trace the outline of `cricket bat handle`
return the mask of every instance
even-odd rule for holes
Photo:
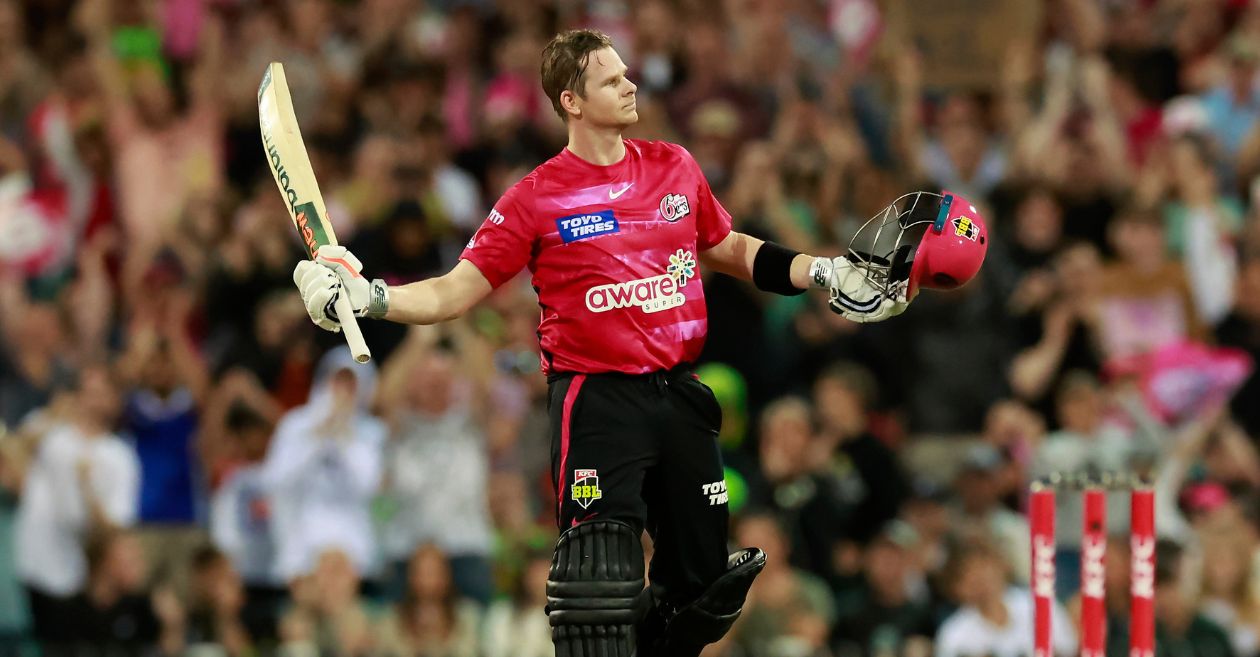
[[[339,294],[334,305],[346,341],[356,362],[361,363],[367,363],[371,358],[371,354],[358,325],[356,317],[346,294]]]

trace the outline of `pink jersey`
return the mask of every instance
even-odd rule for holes
[[[665,142],[625,140],[626,155],[620,162],[605,167],[588,163],[566,149],[541,165],[505,193],[460,256],[477,267],[492,285],[497,288],[528,265],[542,312],[539,333],[544,373],[652,372],[697,359],[707,332],[707,317],[697,255],[721,242],[731,231],[731,217],[715,198],[696,162],[683,147]]]

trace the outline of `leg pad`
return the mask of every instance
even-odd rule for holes
[[[626,523],[608,520],[584,522],[565,531],[558,540],[547,585],[547,610],[558,657],[634,657],[634,626],[646,614],[647,600],[644,584],[644,557],[639,535]]]

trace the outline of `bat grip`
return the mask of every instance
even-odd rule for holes
[[[356,362],[361,363],[367,363],[371,358],[371,354],[358,325],[356,317],[346,294],[339,294],[334,305],[346,341]]]

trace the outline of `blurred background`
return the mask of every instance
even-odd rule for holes
[[[432,657],[539,657],[552,654],[542,592],[555,533],[544,390],[534,332],[539,311],[526,274],[460,320],[430,329],[364,323],[375,363],[353,368],[339,338],[310,324],[290,277],[302,250],[262,157],[254,94],[267,61],[284,62],[305,139],[338,233],[374,276],[397,284],[447,271],[500,193],[564,145],[564,131],[538,86],[539,51],[556,30],[587,25],[611,34],[637,85],[640,121],[628,136],[681,142],[693,153],[739,229],[810,253],[839,253],[859,225],[905,191],[946,187],[978,201],[994,238],[981,276],[956,293],[924,293],[902,317],[863,327],[829,313],[824,295],[776,298],[729,278],[705,276],[711,330],[700,373],[721,399],[734,545],[761,545],[771,556],[734,631],[706,657],[1020,657],[1030,652],[1026,483],[1051,471],[1133,471],[1155,482],[1160,541],[1157,604],[1161,655],[1260,655],[1260,381],[1252,373],[1260,332],[1260,2],[1232,0],[0,0],[0,603],[0,654],[401,655]],[[1072,655],[1080,541],[1079,499],[1060,495],[1057,648]],[[1127,495],[1112,494],[1108,586],[1111,657],[1127,655]]]

